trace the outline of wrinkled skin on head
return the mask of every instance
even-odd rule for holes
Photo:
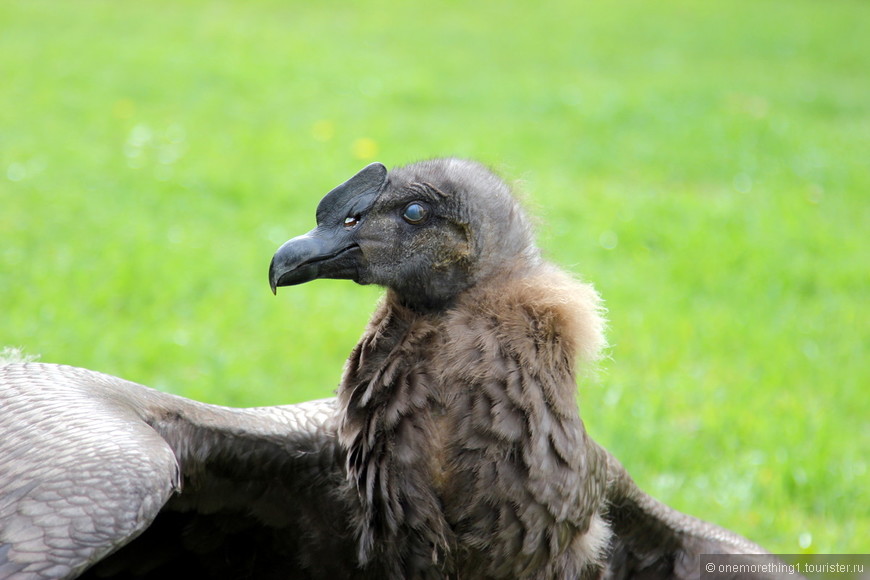
[[[506,185],[482,165],[458,159],[438,159],[395,169],[388,173],[382,164],[371,164],[323,198],[317,210],[317,228],[289,241],[277,251],[270,268],[270,282],[273,287],[303,283],[318,278],[350,279],[362,284],[376,284],[392,289],[406,306],[422,310],[442,308],[466,289],[494,274],[508,272],[512,262],[525,264],[538,259],[528,223]]]

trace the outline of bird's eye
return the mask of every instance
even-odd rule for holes
[[[344,224],[343,224],[345,228],[350,229],[354,228],[359,222],[360,217],[358,214],[356,215],[347,216],[344,220]]]
[[[419,224],[426,220],[429,214],[428,209],[420,203],[416,202],[412,202],[406,206],[402,215],[403,219],[409,223],[414,224]]]

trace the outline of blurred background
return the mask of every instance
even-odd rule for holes
[[[734,529],[775,552],[863,552],[870,537],[870,388],[867,231],[870,221],[870,3],[858,1],[540,1],[429,2],[252,0],[248,2],[61,0],[4,0],[0,9],[0,345],[19,347],[43,360],[93,368],[198,400],[237,406],[284,404],[330,395],[381,291],[340,281],[322,281],[269,294],[267,267],[278,244],[313,227],[315,205],[326,192],[374,159],[391,166],[444,155],[478,158],[513,183],[539,221],[539,241],[550,259],[596,285],[607,301],[611,349],[598,372],[579,381],[578,398],[588,431],[615,454],[648,492],[677,508]]]

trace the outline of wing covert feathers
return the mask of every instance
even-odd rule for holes
[[[203,404],[160,392],[110,376],[71,367],[41,364],[9,364],[0,366],[0,456],[0,578],[72,578],[137,537],[154,521],[164,506],[213,513],[235,509],[259,522],[292,519],[300,514],[292,509],[293,497],[282,497],[271,505],[264,472],[284,473],[294,490],[312,487],[337,474],[332,421],[335,403],[328,400],[290,406],[253,409],[233,409]],[[229,483],[249,478],[250,484]]]

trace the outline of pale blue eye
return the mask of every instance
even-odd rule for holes
[[[418,224],[424,221],[428,216],[428,209],[420,203],[412,202],[405,209],[402,216],[408,223],[414,224]]]

